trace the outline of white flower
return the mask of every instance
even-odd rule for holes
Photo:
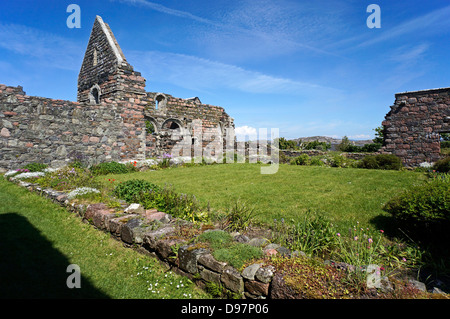
[[[77,196],[82,195],[89,193],[100,193],[100,191],[94,188],[85,187],[81,187],[74,190],[69,193],[68,194],[68,198],[73,198]]]
[[[3,175],[6,177],[10,175],[12,175],[18,172],[14,170],[11,170],[7,172]]]
[[[25,173],[21,173],[13,177],[13,179],[20,179],[36,177],[44,176],[46,174],[42,172],[27,172]]]

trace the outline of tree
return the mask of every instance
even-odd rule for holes
[[[384,142],[384,126],[381,126],[374,129],[375,133],[375,138],[373,140],[374,143],[383,144]]]

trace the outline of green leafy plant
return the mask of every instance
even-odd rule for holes
[[[204,242],[209,244],[212,250],[212,254],[217,260],[226,262],[238,269],[242,267],[245,263],[245,262],[253,259],[262,257],[262,250],[258,247],[251,246],[247,244],[234,242],[231,236],[228,232],[220,230],[214,230],[212,231],[207,231],[198,236],[196,240],[198,242]]]
[[[226,213],[222,214],[221,219],[222,228],[226,230],[233,231],[238,231],[247,230],[251,226],[254,221],[256,214],[254,207],[250,207],[247,203],[242,201],[238,199],[228,210]]]
[[[450,171],[450,156],[445,157],[437,161],[433,164],[433,169],[438,172],[445,173],[449,173]]]
[[[40,172],[47,168],[48,166],[48,165],[41,163],[31,163],[26,165],[21,169],[26,169],[30,172]]]
[[[298,156],[292,159],[291,158],[290,164],[293,165],[308,165],[310,160],[309,156],[306,154],[302,154]]]
[[[369,155],[364,157],[359,163],[358,167],[362,168],[371,169],[397,170],[400,170],[403,166],[400,158],[395,155],[391,154],[378,154],[376,155]]]
[[[297,223],[286,223],[283,218],[279,221],[275,220],[273,227],[276,241],[292,250],[299,250],[311,256],[325,253],[333,249],[337,244],[334,227],[330,220],[322,213],[318,213],[308,210]]]
[[[124,174],[137,171],[136,167],[134,166],[130,163],[125,164],[119,163],[113,161],[111,162],[106,162],[97,164],[90,167],[91,172],[95,175],[120,174]]]
[[[429,236],[434,237],[440,234],[448,233],[450,229],[450,180],[449,175],[438,175],[433,179],[423,184],[413,186],[391,199],[384,205],[383,209],[392,215],[396,219],[402,222],[404,226],[414,230],[414,232]]]
[[[138,179],[133,179],[128,181],[121,183],[115,187],[114,192],[113,190],[114,195],[121,199],[122,199],[129,203],[137,203],[141,202],[142,198],[143,198],[144,194],[149,193],[158,192],[160,189],[160,187],[154,184],[144,180]]]
[[[36,183],[40,184],[41,186],[51,188],[57,190],[70,190],[75,189],[81,187],[86,187],[99,188],[99,182],[97,182],[89,170],[72,167],[66,167],[50,173],[48,173],[44,176],[36,180]]]

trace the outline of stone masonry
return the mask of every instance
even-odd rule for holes
[[[441,158],[440,151],[440,134],[450,132],[450,88],[435,89],[400,93],[395,95],[395,102],[382,123],[384,130],[385,144],[380,151],[383,153],[390,153],[399,156],[407,167],[415,167],[424,162],[432,163]]]
[[[222,107],[202,104],[198,98],[182,99],[163,93],[145,92],[146,79],[128,63],[109,26],[97,15],[93,26],[78,78],[77,102],[60,100],[26,95],[22,87],[11,87],[0,83],[0,169],[16,168],[34,162],[41,162],[57,167],[62,166],[73,160],[79,160],[88,164],[110,161],[140,160],[172,152],[173,148],[182,141],[191,150],[199,144],[202,155],[211,145],[223,145],[226,131],[230,131],[234,137],[234,125],[233,120]],[[192,154],[175,154],[189,157]]]

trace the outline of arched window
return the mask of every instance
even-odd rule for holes
[[[98,104],[100,103],[101,91],[100,87],[96,84],[95,85],[91,87],[89,95],[90,104]]]
[[[165,107],[167,100],[165,95],[161,93],[158,93],[155,97],[155,109],[157,110],[163,108],[161,107]]]

